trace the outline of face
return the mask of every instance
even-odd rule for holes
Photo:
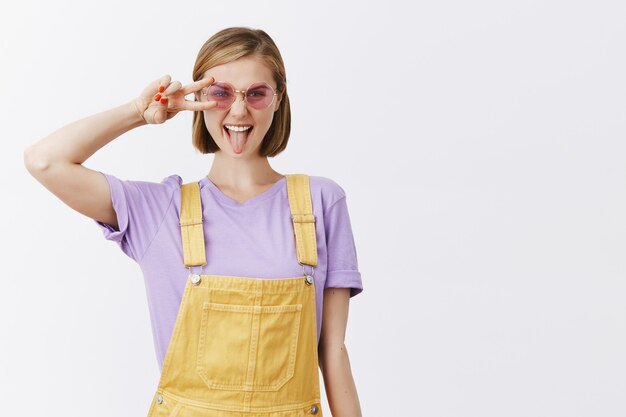
[[[203,112],[206,127],[222,152],[235,158],[258,157],[261,143],[271,124],[275,113],[278,109],[282,98],[280,93],[274,99],[271,105],[264,109],[256,109],[243,100],[243,94],[235,93],[236,98],[229,109],[212,108]],[[234,61],[214,67],[206,71],[202,78],[213,77],[216,83],[222,81],[230,84],[237,90],[245,90],[253,84],[260,82],[266,82],[276,92],[276,84],[273,79],[271,70],[256,56],[245,56]],[[227,129],[226,126],[239,125],[253,126],[248,131],[242,132]],[[199,100],[204,101],[212,100],[200,92]]]

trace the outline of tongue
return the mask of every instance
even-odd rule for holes
[[[235,153],[241,153],[244,145],[247,139],[249,130],[243,132],[229,131],[229,137]]]

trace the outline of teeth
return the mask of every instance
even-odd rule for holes
[[[230,126],[226,125],[225,127],[230,130],[234,131],[238,131],[240,132],[248,130],[252,128],[252,126],[240,126],[242,127],[236,126]]]

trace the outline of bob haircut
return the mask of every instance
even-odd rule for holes
[[[281,55],[276,45],[270,36],[262,30],[245,27],[230,27],[217,32],[207,40],[201,48],[195,61],[192,77],[194,82],[200,80],[204,73],[212,67],[228,63],[242,57],[253,54],[259,57],[271,71],[277,87],[277,93],[283,96],[278,108],[274,113],[272,123],[261,143],[259,152],[261,156],[273,157],[283,151],[286,147],[290,133],[291,121],[290,104],[286,89],[286,72]],[[206,128],[203,111],[193,111],[192,140],[194,147],[204,154],[213,153],[220,149]]]

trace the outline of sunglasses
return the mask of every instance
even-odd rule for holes
[[[203,95],[209,100],[217,103],[216,109],[229,109],[236,99],[237,93],[242,93],[244,102],[251,107],[258,110],[266,109],[274,102],[274,98],[278,95],[270,85],[265,82],[257,82],[252,84],[245,90],[236,90],[231,84],[222,81],[218,81],[201,90]]]

